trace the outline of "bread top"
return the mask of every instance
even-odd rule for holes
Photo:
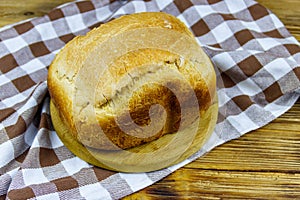
[[[100,124],[102,128],[105,127],[110,139],[121,148],[129,148],[160,137],[164,133],[170,132],[170,126],[165,126],[159,123],[162,120],[153,120],[152,127],[148,131],[143,131],[139,137],[126,137],[121,129],[116,128],[117,124],[112,125],[112,121],[116,117],[124,121],[127,111],[136,115],[132,121],[141,126],[149,125],[149,107],[154,99],[159,99],[155,102],[164,106],[170,106],[169,101],[172,95],[166,87],[171,85],[174,90],[188,93],[188,87],[192,88],[197,97],[200,110],[205,110],[211,104],[215,94],[215,85],[216,79],[213,67],[209,59],[197,44],[193,35],[185,25],[173,16],[163,13],[151,13],[147,12],[123,16],[92,30],[84,36],[78,36],[68,43],[57,55],[49,68],[48,81],[48,86],[52,101],[59,111],[61,119],[70,129],[70,133],[84,144],[93,148],[106,149],[111,149],[111,142],[99,135],[96,127]],[[151,46],[154,41],[164,46],[166,42],[179,44],[175,45],[171,44],[176,49],[159,48]],[[140,47],[136,49],[130,49],[130,44],[140,34],[146,36],[137,43]],[[178,42],[177,35],[183,35],[186,41]],[[196,58],[192,56],[195,46],[199,51]],[[165,35],[169,37],[163,37],[164,33],[170,30],[174,31]],[[154,133],[158,132],[155,137],[145,137]],[[137,132],[136,127],[128,131]],[[81,127],[86,131],[77,131]],[[151,42],[149,35],[154,37]],[[167,122],[169,121],[174,119],[166,118]],[[125,36],[132,36],[127,40]],[[103,63],[108,70],[104,70]],[[170,107],[170,112],[175,109]],[[162,125],[163,131],[159,132]],[[184,43],[191,43],[190,46]],[[116,54],[112,52],[122,52]]]

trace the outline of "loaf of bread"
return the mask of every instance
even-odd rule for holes
[[[106,150],[127,149],[156,140],[167,134],[175,134],[180,129],[186,128],[198,118],[195,114],[200,114],[212,105],[216,92],[216,76],[210,60],[198,45],[193,35],[185,25],[174,16],[160,12],[149,12],[128,15],[115,19],[92,30],[84,36],[78,36],[68,43],[56,56],[49,68],[48,85],[51,101],[58,114],[61,121],[69,130],[66,137],[72,137],[80,143],[90,148]],[[66,136],[60,135],[62,139]]]

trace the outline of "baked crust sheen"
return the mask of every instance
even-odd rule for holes
[[[115,59],[109,67],[109,74],[101,76],[98,82],[89,84],[76,80],[82,67],[89,65],[87,59],[99,44],[121,33],[147,27],[152,27],[175,31],[184,34],[194,40],[194,36],[183,23],[173,16],[163,13],[149,13],[128,14],[92,30],[84,36],[78,36],[68,43],[57,55],[49,68],[48,84],[51,100],[59,112],[62,122],[68,127],[72,136],[88,147],[107,150],[131,148],[159,138],[164,134],[177,132],[180,124],[189,125],[188,121],[194,121],[193,116],[181,117],[181,109],[179,101],[170,88],[182,93],[186,98],[181,101],[188,102],[190,91],[186,89],[185,84],[182,80],[174,78],[174,71],[182,75],[197,97],[198,107],[192,106],[187,109],[199,109],[200,113],[205,111],[212,103],[216,90],[215,85],[216,79],[212,64],[203,51],[202,60],[200,64],[190,59],[184,59],[176,53],[160,49],[144,48],[129,52]],[[85,97],[76,97],[77,88],[91,87],[88,85],[94,85],[94,94],[90,94],[87,88],[85,96],[95,96],[92,107],[93,107],[95,119],[88,115],[83,119],[76,115],[76,110],[84,111],[86,104],[74,102],[74,97],[81,98],[83,103]],[[159,115],[167,118],[160,130],[159,119],[151,124],[149,111],[154,103],[163,106],[165,111],[159,110],[154,110]],[[150,124],[154,127],[147,131],[141,131],[136,127],[128,126],[121,130],[118,124],[129,124],[131,118],[137,126],[144,127]],[[105,134],[99,134],[99,126]],[[126,110],[131,114],[129,120]],[[82,126],[85,131],[78,131]],[[121,80],[121,84],[115,85]]]

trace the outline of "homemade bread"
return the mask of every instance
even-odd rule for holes
[[[106,150],[127,149],[155,140],[166,134],[175,134],[180,129],[186,128],[201,116],[201,112],[205,112],[215,101],[216,89],[216,77],[212,64],[207,56],[198,45],[193,35],[185,25],[174,16],[160,12],[154,13],[148,12],[128,15],[115,19],[92,30],[84,36],[78,36],[68,43],[56,56],[49,68],[48,85],[52,103],[56,110],[62,123],[69,129],[69,137],[72,137],[80,143],[90,148]],[[195,105],[195,96],[197,101]]]

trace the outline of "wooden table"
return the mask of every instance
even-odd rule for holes
[[[298,102],[285,114],[266,126],[216,148],[208,154],[178,170],[169,176],[155,184],[125,198],[126,200],[135,199],[189,199],[199,199],[199,197],[206,199],[235,198],[243,199],[248,198],[275,199],[300,198],[300,99]],[[20,21],[29,18],[41,16],[57,6],[71,0],[54,0],[50,1],[38,0],[19,0],[15,1],[7,0],[0,0],[0,26]],[[257,0],[262,4],[274,12],[282,21],[290,32],[300,41],[300,0]]]

